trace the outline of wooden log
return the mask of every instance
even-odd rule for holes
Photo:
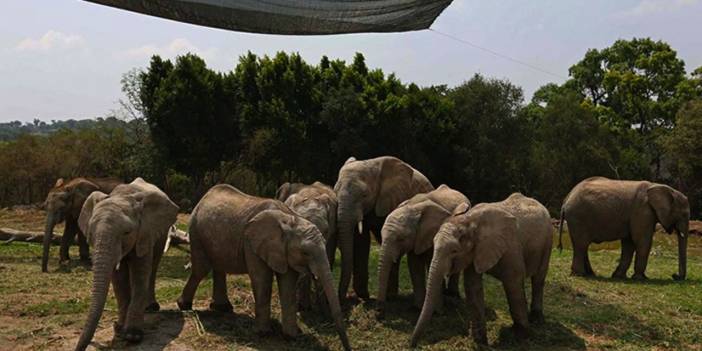
[[[26,231],[9,228],[0,228],[0,240],[5,244],[9,244],[15,241],[24,242],[43,243],[44,236],[43,232]],[[190,244],[188,235],[186,232],[179,230],[174,226],[169,230],[170,246],[188,245]],[[59,245],[63,236],[54,234],[51,241],[52,245]]]

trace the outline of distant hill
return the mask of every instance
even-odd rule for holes
[[[73,130],[84,129],[88,129],[97,127],[120,128],[126,128],[127,122],[113,117],[101,118],[76,120],[72,119],[62,121],[53,120],[47,123],[47,122],[36,119],[32,122],[23,123],[19,121],[0,123],[0,141],[8,141],[13,140],[24,134],[47,135],[63,129],[69,129]]]

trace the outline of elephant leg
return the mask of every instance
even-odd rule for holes
[[[635,255],[636,253],[634,268],[634,274],[632,277],[633,279],[642,280],[648,279],[645,274],[652,243],[652,238],[646,238],[635,243]]]
[[[79,256],[81,261],[86,262],[90,262],[89,246],[86,239],[85,235],[79,230],[81,229],[77,229],[77,241],[79,248]]]
[[[544,252],[540,266],[538,271],[531,279],[532,286],[531,289],[532,296],[531,301],[531,308],[529,316],[529,322],[537,324],[541,324],[544,322],[543,303],[544,288],[550,261],[550,247]]]
[[[424,257],[410,253],[407,255],[408,259],[408,265],[413,288],[414,300],[414,307],[421,310],[426,292],[426,271],[425,267],[426,263]]]
[[[225,272],[214,269],[212,273],[213,279],[212,301],[209,306],[210,310],[228,313],[233,311],[233,306],[230,302],[228,296],[226,278],[226,274]]]
[[[163,251],[167,238],[165,237],[161,240],[160,240],[155,244],[152,262],[151,270],[149,278],[149,296],[148,303],[146,308],[146,312],[156,312],[160,310],[160,304],[156,301],[155,286],[157,272],[159,265],[164,253]]]
[[[311,280],[309,275],[305,275],[300,277],[297,283],[297,302],[300,310],[309,310],[312,304],[311,299]]]
[[[125,260],[120,266],[120,270],[115,270],[112,275],[112,283],[115,296],[117,301],[118,313],[118,320],[115,322],[114,327],[115,336],[121,337],[126,320],[126,316],[129,304],[130,304],[131,293],[128,264]]]
[[[133,251],[128,258],[128,264],[130,288],[130,300],[124,326],[124,339],[131,342],[140,342],[143,338],[143,327],[144,315],[148,300],[148,291],[153,259],[153,252],[141,257],[137,257]]]
[[[586,248],[584,255],[585,255],[585,271],[587,276],[596,276],[596,275],[592,267],[591,263],[589,259],[589,250]]]
[[[502,279],[503,287],[507,298],[511,316],[513,321],[513,329],[517,339],[524,339],[528,337],[528,331],[529,325],[527,311],[527,302],[524,289],[524,278],[512,279],[505,277],[507,279]]]
[[[571,274],[579,276],[586,276],[587,274],[586,266],[587,256],[588,244],[579,242],[573,241],[573,256],[571,268]]]
[[[470,327],[473,339],[477,344],[487,345],[488,341],[486,327],[485,304],[484,293],[482,281],[482,275],[477,273],[472,266],[464,271],[464,288],[467,301],[471,311],[471,317]]]
[[[335,257],[337,246],[337,235],[336,233],[332,233],[329,237],[326,243],[326,249],[328,261],[330,265],[330,269],[333,270],[334,265],[335,261]]]
[[[460,298],[459,290],[458,288],[459,282],[459,278],[460,278],[459,274],[453,274],[449,276],[448,281],[447,287],[445,292],[445,296],[446,295],[451,297]]]
[[[354,265],[353,274],[353,287],[356,294],[359,298],[365,299],[369,299],[368,282],[368,278],[369,274],[368,271],[370,244],[370,230],[364,224],[363,232],[359,235],[354,236],[353,240],[354,248],[354,254],[353,261]]]
[[[630,236],[621,240],[621,253],[618,266],[612,275],[612,278],[623,279],[627,278],[627,272],[631,264],[631,263],[635,249],[634,244]]]
[[[397,298],[399,291],[399,267],[401,262],[402,256],[400,256],[397,261],[392,264],[392,266],[388,283],[387,297],[390,299]]]
[[[205,255],[203,250],[200,246],[198,241],[191,242],[191,270],[190,275],[182,292],[180,297],[178,298],[177,303],[180,310],[192,310],[192,304],[195,293],[199,284],[203,278],[205,278],[211,269],[211,265]]]
[[[300,331],[297,325],[297,313],[296,290],[299,274],[293,270],[289,270],[284,274],[276,273],[276,278],[278,283],[278,287],[281,307],[281,322],[284,335],[291,338],[295,338],[300,332]]]
[[[60,263],[67,263],[70,259],[69,252],[70,246],[73,242],[76,234],[78,230],[77,225],[72,221],[66,220],[65,224],[65,228],[60,245],[60,250],[59,255],[60,259]]]
[[[271,308],[271,300],[273,277],[273,271],[267,268],[256,269],[254,274],[253,269],[249,268],[249,275],[254,295],[255,303],[255,330],[260,335],[265,335],[271,332],[271,322],[270,318]],[[261,262],[259,267],[264,267],[265,263]],[[282,295],[281,297],[281,305],[282,303]]]

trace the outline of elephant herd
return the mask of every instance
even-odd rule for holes
[[[211,187],[194,209],[190,217],[191,273],[176,305],[182,310],[191,310],[197,285],[212,272],[213,286],[210,309],[225,312],[234,310],[227,293],[226,274],[249,274],[255,302],[255,331],[260,334],[271,333],[271,299],[273,280],[277,281],[280,300],[283,335],[294,338],[298,333],[297,310],[317,302],[329,312],[344,349],[351,350],[341,308],[351,284],[357,298],[369,299],[369,256],[372,234],[380,244],[376,316],[384,319],[386,301],[398,293],[399,260],[406,254],[413,291],[413,306],[421,310],[410,343],[414,347],[427,327],[434,311],[442,309],[444,295],[459,296],[458,279],[463,274],[465,296],[471,312],[470,332],[477,343],[487,344],[483,272],[502,282],[513,323],[514,334],[520,339],[528,337],[529,325],[544,322],[543,300],[554,231],[548,210],[536,200],[517,193],[500,202],[473,205],[465,195],[443,184],[436,189],[423,174],[398,158],[388,156],[365,160],[349,159],[341,168],[334,189],[318,182],[310,185],[283,183],[274,199],[255,197],[226,184]],[[76,348],[83,351],[90,343],[102,313],[111,281],[117,302],[118,318],[114,325],[115,337],[138,343],[143,337],[143,313],[160,310],[154,294],[157,267],[165,249],[169,227],[175,222],[178,208],[163,191],[139,178],[127,185],[112,179],[79,178],[66,182],[59,180],[47,197],[46,235],[41,270],[47,271],[48,249],[54,225],[66,221],[60,253],[61,262],[68,260],[68,245],[77,233],[81,260],[89,260],[88,245],[92,248],[93,281],[89,314]],[[621,239],[621,260],[612,277],[625,278],[635,252],[634,279],[643,279],[656,223],[660,223],[667,232],[678,231],[679,269],[673,279],[685,279],[689,208],[686,196],[668,186],[644,181],[620,181],[597,177],[584,180],[567,195],[561,210],[561,225],[566,220],[573,245],[572,274],[594,275],[587,253],[589,244]],[[332,273],[337,247],[341,255],[339,284],[335,289]],[[525,295],[525,281],[531,280],[531,302]]]

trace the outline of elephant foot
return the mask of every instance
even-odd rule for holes
[[[370,297],[370,295],[368,291],[366,290],[367,291],[356,292],[356,297],[363,300],[368,300]]]
[[[122,338],[123,338],[124,329],[123,325],[120,324],[116,322],[113,323],[113,328],[114,336],[121,339]]]
[[[295,340],[296,339],[298,335],[302,333],[301,329],[296,325],[295,326],[288,328],[283,328],[283,338],[289,341]]]
[[[682,276],[676,273],[672,275],[672,279],[676,281],[682,281],[686,279],[686,277],[684,275]]]
[[[584,277],[593,277],[596,275],[593,273],[585,272],[571,271],[571,275],[573,276]]]
[[[515,336],[517,340],[522,341],[528,339],[529,335],[528,327],[526,327],[520,324],[514,324],[512,327]]]
[[[537,310],[532,310],[529,315],[528,318],[530,323],[537,324],[543,324],[545,321],[543,311]]]
[[[146,307],[145,312],[150,313],[158,312],[160,309],[160,304],[156,302],[153,302]],[[180,308],[180,305],[179,306]]]
[[[61,258],[59,261],[59,265],[63,267],[71,266],[70,265],[70,259],[68,258]]]
[[[272,329],[269,323],[265,324],[267,325],[260,325],[262,326],[257,325],[255,328],[255,330],[256,334],[260,337],[264,337],[268,336],[272,334]]]
[[[632,277],[633,280],[644,281],[644,280],[648,280],[648,277],[643,273],[635,273]]]
[[[192,309],[192,302],[185,302],[180,299],[177,302],[178,308],[182,311],[191,311]]]
[[[213,311],[221,312],[225,313],[229,313],[233,312],[233,306],[228,302],[220,304],[217,304],[213,302],[209,304],[209,309]]]
[[[624,273],[617,271],[615,271],[612,275],[611,277],[614,279],[617,279],[622,280],[627,279],[626,273],[624,271]]]
[[[479,333],[479,335],[475,335],[473,339],[474,343],[481,346],[487,346],[488,344],[488,339],[486,333]]]
[[[80,259],[80,263],[86,265],[92,265],[92,261],[90,256],[81,256]]]
[[[144,334],[143,330],[135,328],[127,328],[122,334],[122,338],[130,343],[138,343],[142,341],[143,339]]]

